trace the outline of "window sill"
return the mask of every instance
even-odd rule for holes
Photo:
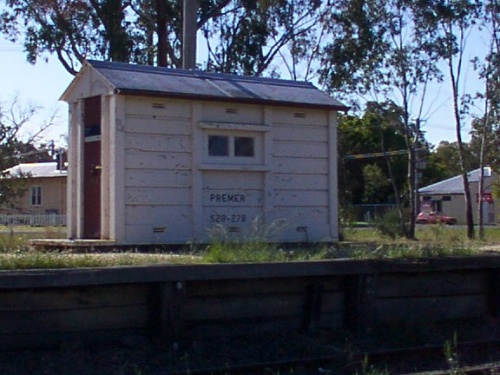
[[[204,170],[227,171],[238,171],[261,172],[271,172],[271,167],[264,165],[245,165],[237,164],[239,165],[231,164],[202,164],[199,166],[199,170]]]

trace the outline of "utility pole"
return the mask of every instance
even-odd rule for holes
[[[197,16],[198,4],[197,0],[183,0],[183,22],[182,45],[182,69],[196,69],[196,46],[197,42],[196,38],[197,28]]]
[[[419,184],[420,162],[419,151],[420,125],[420,118],[416,118],[416,130],[414,146],[415,162],[414,164],[415,168],[415,175],[414,173],[415,180],[414,185],[415,191],[414,196],[415,200],[414,204],[415,210],[415,214],[419,215],[418,214],[420,210],[419,194],[418,189]]]

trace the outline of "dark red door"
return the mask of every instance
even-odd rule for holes
[[[84,171],[83,175],[84,181],[83,208],[83,232],[84,238],[91,239],[97,239],[101,237],[101,142],[100,138],[101,132],[101,112],[100,97],[94,97],[85,99],[84,119],[85,131],[84,156]]]

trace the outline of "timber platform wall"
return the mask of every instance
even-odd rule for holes
[[[297,263],[215,265],[184,265],[90,269],[22,271],[0,271],[0,348],[39,347],[88,343],[142,336],[172,345],[210,337],[258,335],[262,333],[299,331],[312,333],[346,328],[363,334],[383,324],[433,323],[488,319],[498,321],[500,314],[500,257],[461,258],[408,261],[365,261],[339,260]]]

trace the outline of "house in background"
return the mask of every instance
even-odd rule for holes
[[[58,167],[58,162],[42,162],[40,163],[23,163],[10,168],[4,171],[12,176],[26,175],[26,191],[25,195],[19,198],[15,205],[15,213],[22,214],[66,214],[67,204],[67,171]]]
[[[244,237],[252,233],[257,222],[266,230],[280,226],[272,240],[283,242],[338,240],[337,161],[337,112],[348,108],[309,83],[133,65],[110,62],[87,61],[61,97],[69,104],[70,115],[69,134],[69,172],[68,237],[75,240],[100,239],[117,245],[144,244],[176,244],[191,241],[210,241],[210,232],[221,230],[235,237]]]
[[[457,224],[465,224],[465,208],[464,188],[462,176],[459,175],[419,189],[420,199],[420,211],[430,210],[439,211],[447,215],[457,217]],[[493,224],[500,221],[500,205],[497,205],[493,196],[493,188],[494,184],[499,182],[498,177],[488,166],[484,170],[484,192],[482,198],[479,197],[479,185],[480,169],[473,170],[468,174],[474,219],[474,223],[478,223],[478,205],[481,201],[483,205],[483,223],[488,224]]]

